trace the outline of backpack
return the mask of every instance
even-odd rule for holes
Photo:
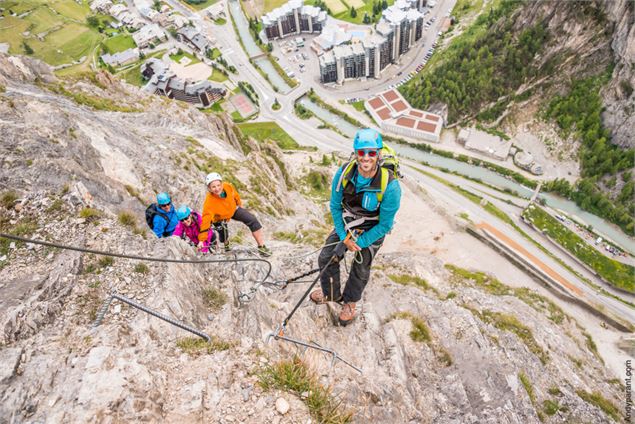
[[[403,177],[399,169],[399,160],[395,151],[390,147],[384,143],[383,147],[380,152],[382,160],[381,158],[380,166],[387,169],[392,172],[394,177],[398,179]]]
[[[157,215],[161,216],[169,225],[169,221],[170,221],[168,217],[165,213],[158,209],[157,203],[153,203],[146,208],[145,215],[147,225],[149,226],[152,231],[153,229],[153,225],[154,217]]]

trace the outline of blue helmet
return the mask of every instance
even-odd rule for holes
[[[357,131],[354,140],[354,150],[367,149],[381,149],[383,146],[382,137],[380,133],[373,129],[365,128]]]
[[[176,212],[177,219],[180,221],[185,219],[190,216],[191,212],[190,208],[184,205],[181,205]]]
[[[171,203],[171,199],[168,193],[166,192],[162,192],[157,195],[157,201],[158,205],[165,205]]]

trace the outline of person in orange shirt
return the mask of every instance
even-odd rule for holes
[[[225,245],[225,251],[230,251],[229,244],[227,222],[232,219],[242,222],[249,228],[258,246],[258,250],[261,255],[267,257],[271,255],[271,251],[264,243],[264,237],[261,224],[255,216],[247,210],[241,207],[241,200],[239,194],[231,183],[222,181],[222,177],[217,173],[209,173],[206,178],[206,184],[208,191],[204,203],[202,214],[202,221],[198,237],[199,241],[199,248],[207,240],[208,232],[213,225],[219,236],[219,241]]]

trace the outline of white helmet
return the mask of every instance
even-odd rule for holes
[[[206,186],[210,184],[212,182],[217,180],[222,181],[222,179],[221,175],[215,172],[211,172],[213,173],[209,173],[206,177]]]

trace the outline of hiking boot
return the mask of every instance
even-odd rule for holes
[[[341,311],[339,315],[339,322],[341,326],[345,326],[352,322],[356,316],[356,305],[354,302],[350,302],[344,304]]]
[[[324,304],[328,302],[333,301],[337,302],[341,301],[341,296],[336,300],[331,299],[331,297],[324,294],[322,290],[323,289],[319,289],[314,291],[310,294],[310,300],[319,305]]]
[[[272,255],[272,251],[264,245],[258,247],[258,251],[261,257],[269,257]]]

